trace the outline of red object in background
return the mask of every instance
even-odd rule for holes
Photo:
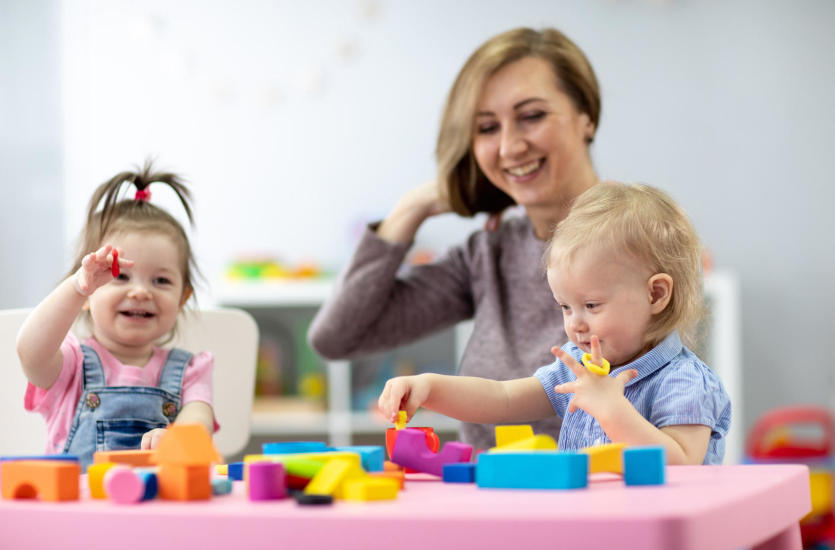
[[[120,273],[120,269],[118,261],[118,252],[115,248],[112,251],[112,262],[111,269],[112,275],[114,279],[118,277]]]
[[[831,457],[835,435],[835,423],[831,414],[826,408],[810,406],[796,406],[776,409],[767,413],[760,418],[749,433],[746,442],[746,455],[753,460],[763,459],[826,458]],[[819,427],[822,435],[817,439],[797,437],[792,437],[786,442],[781,442],[777,444],[769,444],[768,435],[782,428],[786,428],[792,425],[806,425]]]

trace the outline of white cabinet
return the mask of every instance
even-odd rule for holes
[[[252,418],[252,435],[291,436],[295,434],[321,434],[333,445],[349,445],[353,434],[380,433],[390,425],[386,421],[372,413],[353,411],[351,405],[352,367],[350,361],[331,361],[326,363],[327,410],[293,410],[287,407],[270,407],[270,402],[257,399]],[[741,460],[743,447],[741,379],[740,316],[739,285],[736,277],[729,272],[717,271],[705,277],[705,296],[708,307],[705,344],[695,351],[720,375],[733,404],[734,416],[732,427],[727,440],[725,463],[736,463]],[[306,310],[311,317],[319,306],[332,292],[333,282],[329,280],[282,280],[278,281],[256,281],[224,282],[215,290],[220,305],[240,307],[249,310],[258,320],[259,312],[269,312],[276,314]],[[428,411],[419,411],[411,425],[433,426],[437,431],[455,431],[459,422]],[[450,352],[450,361],[456,362],[470,331],[470,323],[463,323],[454,329],[454,344]]]

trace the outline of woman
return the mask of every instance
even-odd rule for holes
[[[459,366],[459,374],[503,380],[531,375],[538,367],[554,361],[549,348],[566,343],[561,312],[555,305],[546,280],[542,256],[554,226],[565,217],[573,199],[599,181],[588,153],[600,116],[599,88],[594,72],[582,51],[560,31],[519,28],[494,36],[474,52],[459,73],[447,99],[437,142],[438,178],[405,194],[383,221],[368,227],[332,298],[319,310],[308,335],[312,348],[327,358],[353,357],[402,345],[472,317],[474,329]],[[481,211],[491,214],[489,231],[477,231],[434,263],[398,271],[420,225],[429,218],[448,211],[469,217]],[[480,449],[494,446],[493,426],[462,424],[462,440]],[[561,420],[553,418],[533,424],[535,432],[557,436]],[[522,207],[526,215],[499,222],[499,214],[514,203]]]

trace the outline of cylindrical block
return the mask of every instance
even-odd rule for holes
[[[253,501],[281,499],[287,497],[285,478],[285,472],[283,464],[270,462],[255,462],[249,464],[246,478],[248,487],[249,498]]]
[[[105,473],[104,480],[104,487],[109,499],[114,502],[121,504],[131,504],[141,501],[145,491],[145,484],[129,466],[118,465],[111,468]]]

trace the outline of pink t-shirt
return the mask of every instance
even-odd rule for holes
[[[82,391],[83,369],[83,355],[81,344],[75,335],[69,333],[61,345],[63,360],[60,376],[49,389],[45,390],[28,383],[24,399],[24,406],[26,410],[40,413],[45,418],[47,426],[47,454],[62,453]],[[155,347],[149,362],[143,367],[124,365],[94,339],[88,337],[83,343],[96,351],[101,360],[107,386],[158,386],[161,371],[169,353],[167,349]],[[194,401],[202,401],[212,405],[212,381],[213,357],[208,351],[193,355],[184,370],[181,394],[181,405]],[[220,427],[215,420],[215,432]]]

